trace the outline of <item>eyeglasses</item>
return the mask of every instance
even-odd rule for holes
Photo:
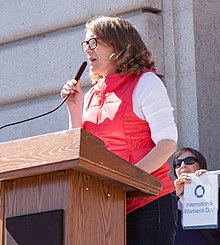
[[[90,40],[84,41],[81,43],[82,49],[84,52],[88,44],[89,49],[93,50],[94,49],[97,47],[97,42],[98,44],[97,38],[93,38],[95,37],[88,39]]]
[[[194,157],[187,157],[183,159],[175,159],[173,162],[173,167],[175,168],[179,168],[181,165],[183,161],[184,163],[184,164],[188,165],[192,165],[196,162],[198,162],[198,159]]]

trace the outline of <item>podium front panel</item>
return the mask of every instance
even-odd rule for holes
[[[122,186],[110,183],[92,176],[73,170],[61,171],[42,175],[7,181],[2,185],[4,190],[4,222],[6,218],[39,213],[60,209],[63,209],[63,244],[69,245],[70,244],[84,245],[88,244],[125,245],[125,208],[126,194]],[[4,245],[12,245],[16,244],[13,238],[5,227],[4,234]]]

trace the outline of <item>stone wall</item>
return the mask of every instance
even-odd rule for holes
[[[162,13],[164,26],[163,25],[164,35],[164,62],[165,68],[164,79],[173,105],[175,109],[175,113],[179,134],[179,139],[178,143],[179,147],[187,146],[196,148],[202,152],[207,158],[209,169],[219,169],[219,165],[220,153],[219,149],[220,143],[220,127],[218,126],[220,122],[220,103],[219,99],[220,91],[220,40],[220,1],[212,0],[208,1],[204,0],[184,0],[176,1],[164,0]]]
[[[69,0],[29,1],[6,0],[1,4],[0,13],[1,19],[0,42],[0,126],[44,113],[53,109],[61,102],[59,93],[65,81],[73,77],[81,61],[86,58],[81,49],[80,44],[84,37],[84,24],[89,18],[99,15],[117,15],[127,19],[135,25],[140,32],[147,46],[151,49],[156,60],[158,76],[160,75],[166,86],[172,103],[179,132],[179,147],[190,146],[201,150],[207,158],[211,169],[218,169],[220,132],[219,126],[220,112],[219,96],[220,92],[220,24],[220,2],[213,0],[180,0],[176,1],[168,0],[135,0],[109,1],[91,0],[73,1]],[[68,129],[68,119],[66,107],[62,106],[59,110],[47,116],[25,123],[5,128],[0,130],[0,142],[18,139],[56,131]],[[82,84],[85,91],[89,88],[88,68],[82,77]]]

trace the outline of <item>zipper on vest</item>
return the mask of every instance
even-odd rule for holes
[[[102,108],[104,104],[105,100],[105,97],[104,92],[101,96],[101,99],[100,104],[98,109],[97,118],[97,124],[99,124],[101,122]]]
[[[97,117],[97,125],[99,125],[101,121],[102,109],[103,106],[106,99],[105,90],[106,86],[105,83],[103,83],[101,88],[100,95],[100,104],[98,108]]]

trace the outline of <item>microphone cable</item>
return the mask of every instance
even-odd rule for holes
[[[65,97],[65,98],[57,107],[50,111],[33,117],[29,118],[19,121],[14,122],[12,123],[6,124],[0,127],[0,129],[22,123],[36,119],[47,115],[51,113],[52,113],[60,108],[66,101],[69,97],[71,93],[69,94]],[[87,65],[87,62],[85,61],[83,61],[78,70],[76,75],[74,79],[77,81],[79,80]]]

